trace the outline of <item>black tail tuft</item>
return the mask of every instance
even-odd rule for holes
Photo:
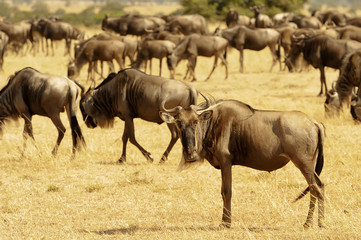
[[[86,148],[86,143],[84,138],[82,134],[82,132],[77,120],[76,116],[71,116],[71,125],[73,144],[73,150],[77,149],[78,151],[82,147]]]

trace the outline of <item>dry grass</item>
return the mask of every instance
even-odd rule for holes
[[[167,126],[135,120],[136,136],[140,144],[150,151],[157,161],[150,165],[133,145],[128,144],[128,162],[124,166],[115,164],[121,153],[123,122],[117,120],[114,129],[87,129],[78,114],[88,147],[87,151],[80,153],[74,160],[70,159],[71,137],[69,126],[65,114],[61,117],[68,130],[55,158],[50,153],[56,138],[55,128],[48,118],[34,116],[33,123],[37,149],[31,142],[21,155],[23,121],[8,125],[0,142],[0,239],[355,239],[360,237],[361,199],[361,151],[359,145],[361,138],[361,127],[354,123],[347,112],[338,119],[325,119],[323,107],[324,98],[316,96],[320,87],[319,72],[313,69],[308,72],[298,73],[279,72],[277,66],[272,73],[268,72],[271,62],[269,49],[259,52],[245,51],[245,74],[239,74],[238,51],[232,50],[228,55],[230,74],[229,79],[224,81],[224,67],[219,65],[209,82],[203,82],[209,72],[213,59],[199,57],[196,72],[199,82],[192,83],[196,88],[217,98],[241,100],[258,109],[299,110],[324,123],[327,130],[325,149],[325,165],[321,177],[325,184],[327,193],[325,229],[314,227],[306,231],[302,227],[308,208],[309,196],[295,203],[290,202],[307,186],[303,176],[291,163],[284,168],[271,173],[267,173],[237,166],[233,167],[233,195],[232,200],[233,224],[231,229],[219,229],[222,209],[222,199],[220,193],[220,172],[206,163],[196,168],[181,172],[176,171],[181,155],[181,146],[178,142],[164,166],[157,164],[170,138]],[[48,57],[43,54],[34,57],[30,55],[20,56],[6,55],[4,70],[0,77],[0,86],[4,86],[9,75],[26,66],[31,66],[43,72],[65,75],[68,58],[63,56],[64,42],[58,44],[55,57]],[[326,75],[329,84],[337,78],[337,71],[328,69]],[[185,62],[177,70],[179,80],[185,72]],[[84,68],[79,80],[85,85],[86,72]],[[158,61],[153,62],[153,74],[158,74]],[[163,76],[169,76],[168,70],[163,68]],[[87,29],[92,33],[99,31]]]

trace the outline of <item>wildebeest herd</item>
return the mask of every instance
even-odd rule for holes
[[[334,11],[314,12],[308,17],[292,13],[278,14],[272,19],[254,7],[255,19],[240,15],[232,8],[226,16],[226,29],[217,28],[213,33],[209,31],[207,22],[202,16],[194,15],[151,17],[129,14],[122,17],[104,17],[101,28],[105,31],[85,39],[85,32],[55,18],[36,19],[25,23],[15,24],[0,22],[0,63],[2,68],[6,51],[14,50],[17,55],[27,51],[35,55],[44,41],[48,55],[48,41],[65,39],[66,53],[70,58],[67,77],[42,73],[29,66],[14,73],[0,92],[0,133],[8,119],[24,118],[24,148],[27,138],[34,138],[31,120],[33,115],[45,116],[51,119],[58,131],[58,138],[52,152],[55,156],[66,130],[60,119],[60,112],[66,110],[72,132],[73,146],[73,155],[86,144],[76,116],[78,104],[86,126],[90,128],[101,127],[111,127],[116,117],[124,121],[123,148],[119,163],[126,162],[126,147],[128,140],[138,148],[148,161],[153,162],[152,155],[136,141],[133,119],[137,118],[160,124],[165,122],[171,133],[171,139],[159,162],[165,162],[179,137],[183,148],[181,164],[187,165],[206,159],[214,167],[221,170],[223,206],[222,226],[231,227],[232,165],[239,165],[270,172],[283,167],[291,160],[307,180],[308,187],[296,200],[300,199],[309,191],[311,195],[309,210],[304,227],[311,227],[316,201],[318,201],[318,226],[324,227],[324,186],[319,177],[323,167],[323,147],[325,132],[324,126],[299,111],[273,111],[257,110],[239,100],[219,100],[211,99],[184,81],[174,79],[176,67],[181,60],[187,60],[187,72],[184,77],[196,80],[195,68],[198,56],[215,57],[214,63],[206,80],[210,78],[220,58],[225,68],[225,79],[228,75],[227,48],[233,47],[240,52],[240,72],[244,71],[243,49],[259,51],[269,46],[272,57],[271,72],[277,61],[283,71],[282,62],[291,71],[303,71],[299,64],[300,60],[320,70],[321,87],[319,95],[326,93],[325,112],[330,115],[336,114],[349,104],[353,119],[360,119],[361,95],[360,85],[361,71],[361,19]],[[324,67],[339,69],[339,78],[328,92]],[[78,80],[82,67],[88,63],[88,80],[92,81],[88,91]],[[160,59],[159,77],[146,73],[148,60],[152,69],[152,58]],[[162,58],[167,59],[170,78],[161,77]],[[103,77],[103,62],[110,66],[108,77]],[[96,74],[100,75],[104,80],[96,86]],[[206,102],[197,104],[198,95],[202,96]],[[21,49],[26,42],[31,43],[28,50]],[[125,68],[126,56],[132,68]],[[78,40],[74,47],[72,56],[72,40]],[[117,62],[119,70],[115,71],[113,60]],[[145,73],[137,70],[144,66]],[[100,62],[100,73],[97,67]]]

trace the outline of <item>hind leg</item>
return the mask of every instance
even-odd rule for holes
[[[51,117],[50,117],[53,123],[56,127],[58,131],[58,136],[56,144],[53,149],[52,152],[53,155],[55,156],[57,153],[58,148],[64,136],[66,129],[62,123],[60,117],[59,112],[58,114]]]

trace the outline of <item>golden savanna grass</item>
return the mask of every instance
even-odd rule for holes
[[[198,89],[219,99],[236,99],[246,102],[256,109],[293,110],[303,111],[326,126],[325,163],[321,178],[325,184],[326,197],[325,228],[321,229],[315,226],[305,231],[302,226],[306,217],[310,195],[295,203],[291,202],[307,186],[304,178],[292,163],[281,169],[271,173],[258,171],[238,166],[233,167],[232,229],[220,229],[222,206],[220,171],[213,168],[206,162],[198,167],[181,172],[176,172],[181,156],[181,143],[177,143],[165,164],[159,166],[158,162],[170,139],[170,135],[166,126],[135,119],[136,137],[139,143],[153,155],[155,163],[149,164],[138,150],[128,142],[127,163],[123,165],[115,164],[121,153],[123,122],[117,119],[113,129],[88,129],[83,122],[79,111],[78,117],[88,148],[71,160],[71,137],[69,124],[64,113],[62,118],[67,131],[56,158],[51,155],[51,150],[56,140],[57,133],[50,119],[36,116],[32,119],[36,144],[28,142],[26,150],[22,153],[23,142],[22,138],[23,120],[8,124],[0,141],[0,239],[357,239],[360,235],[361,199],[361,127],[352,120],[348,110],[341,116],[333,119],[325,118],[323,106],[324,97],[317,97],[320,88],[319,71],[313,69],[300,73],[281,72],[276,65],[272,73],[268,72],[271,62],[269,49],[258,52],[245,51],[245,74],[239,74],[239,52],[231,49],[227,57],[229,65],[229,79],[224,80],[224,67],[219,65],[208,82],[203,82],[213,65],[213,59],[199,57],[196,72],[198,81],[190,83]],[[66,75],[68,58],[64,54],[64,42],[57,44],[55,56],[47,56],[43,54],[18,56],[9,53],[5,58],[4,70],[0,76],[0,87],[5,86],[9,75],[29,65],[43,72]],[[338,71],[327,69],[326,76],[328,84],[337,79]],[[186,63],[182,63],[177,69],[177,78],[182,79],[186,69]],[[79,79],[87,87],[85,66]],[[153,60],[153,74],[158,74],[158,60]],[[164,66],[162,76],[169,76],[168,69]],[[100,29],[85,29],[92,34]]]

